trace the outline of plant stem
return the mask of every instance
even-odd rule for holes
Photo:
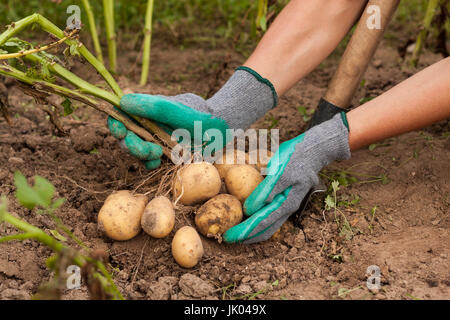
[[[268,0],[258,0],[258,11],[256,21],[256,27],[259,28],[263,29],[261,22],[263,18],[265,18],[267,14],[268,2]],[[263,31],[265,31],[264,29]]]
[[[82,43],[77,40],[68,39],[65,41],[69,46],[76,45],[79,52],[103,77],[115,94],[99,88],[80,78],[57,63],[48,63],[49,70],[55,73],[62,78],[76,86],[81,90],[92,95],[100,98],[120,108],[120,99],[124,94],[112,76],[101,62],[93,55],[89,51]],[[60,39],[66,36],[64,32],[47,19],[39,14],[36,13],[13,24],[4,32],[0,36],[0,47],[9,39],[25,28],[35,23],[39,24],[43,30],[55,36]],[[167,133],[154,123],[148,119],[132,116],[139,123],[146,129],[158,136],[164,144],[173,148],[176,144]],[[28,59],[33,59],[43,61],[44,58],[40,57],[36,54],[24,56]],[[170,157],[170,151],[164,149],[166,156]],[[145,136],[149,137],[149,133]]]
[[[148,0],[147,7],[146,15],[144,32],[145,36],[144,42],[143,59],[142,70],[140,84],[142,86],[147,85],[150,63],[151,48],[152,30],[152,20],[154,4],[154,0]]]
[[[47,63],[49,71],[70,83],[78,88],[83,92],[92,95],[108,102],[116,106],[120,106],[120,98],[115,94],[105,90],[97,87],[88,82],[69,71],[61,65],[57,63],[53,62],[49,62],[45,57],[34,54],[32,54],[25,57],[25,59],[35,63]]]
[[[39,90],[40,85],[44,91],[48,91],[70,99],[77,100],[111,116],[124,124],[129,129],[147,141],[155,143],[159,143],[148,131],[137,125],[123,114],[112,107],[108,107],[101,104],[97,101],[79,92],[42,80],[32,78],[20,71],[9,66],[4,66],[0,65],[0,74],[6,76],[11,77],[35,87]],[[166,148],[163,148],[164,154],[170,158],[170,150]],[[146,125],[153,125],[152,130],[158,132],[159,128],[155,124],[151,123]]]
[[[36,53],[50,49],[64,42],[68,39],[73,37],[73,36],[77,31],[78,30],[74,30],[73,32],[58,41],[45,46],[37,48],[32,48],[34,49],[19,52],[15,53],[5,54],[0,54],[0,60],[5,60],[15,58],[17,58],[35,53]]]
[[[429,30],[434,16],[440,0],[429,0],[424,20],[422,29],[419,34],[417,38],[416,43],[411,60],[411,64],[415,67],[417,66],[420,55]]]
[[[31,239],[32,238],[44,244],[56,252],[60,252],[66,247],[58,241],[47,234],[40,229],[22,220],[17,218],[6,212],[2,214],[1,220],[6,222],[12,225],[16,228],[22,231],[27,234],[32,235]],[[85,262],[78,258],[77,262],[81,264]]]
[[[24,221],[13,216],[7,212],[1,212],[1,220],[10,224],[25,233],[22,234],[0,238],[0,243],[10,240],[17,240],[34,239],[49,247],[56,253],[61,253],[63,250],[72,249],[64,245],[38,228]],[[116,298],[123,300],[123,297],[115,285],[113,280],[103,263],[82,255],[76,252],[73,258],[73,263],[82,268],[89,262],[93,263],[107,280]],[[29,237],[24,238],[26,234]]]
[[[22,234],[18,234],[2,237],[0,239],[0,243],[2,243],[15,240],[21,241],[36,237],[36,234],[30,233],[20,233]]]
[[[91,36],[93,41],[94,49],[96,53],[97,58],[103,65],[103,62],[104,64],[102,51],[98,35],[95,19],[93,11],[89,0],[82,0],[84,8],[85,8],[88,19],[88,21],[90,29]]]
[[[114,0],[103,0],[104,15],[106,31],[108,47],[109,61],[110,71],[116,74],[116,62],[117,56],[115,27],[114,22]]]
[[[38,13],[35,13],[13,24],[4,32],[0,36],[0,47],[9,39],[14,36],[25,28],[35,23],[39,24],[43,30],[51,34],[60,39],[65,37],[65,33],[50,21]],[[70,46],[75,45],[78,51],[100,74],[119,98],[123,96],[123,92],[118,85],[112,76],[101,62],[78,40],[67,39],[65,42]]]
[[[12,240],[18,240],[35,239],[51,249],[56,253],[61,253],[65,250],[74,250],[69,247],[61,243],[54,238],[47,234],[42,230],[10,214],[7,210],[7,201],[5,197],[0,198],[0,223],[3,222],[9,223],[17,229],[22,231],[25,233],[0,238],[0,243]],[[114,293],[116,299],[124,300],[123,296],[117,288],[111,276],[102,262],[83,255],[75,251],[72,259],[73,263],[82,268],[89,262],[93,263],[107,280],[109,286]]]

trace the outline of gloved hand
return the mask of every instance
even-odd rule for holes
[[[194,136],[194,121],[202,121],[202,131],[212,128],[220,130],[225,138],[225,129],[246,129],[254,122],[277,104],[277,94],[272,84],[268,80],[261,77],[258,73],[247,67],[239,67],[227,82],[214,96],[207,100],[194,94],[188,93],[171,97],[140,94],[130,94],[123,96],[120,102],[121,109],[127,113],[150,119],[158,123],[169,132],[179,128],[188,130],[192,137]],[[110,117],[108,121],[108,126],[113,136],[120,140],[122,145],[133,155],[144,161],[147,169],[156,169],[160,164],[160,158],[163,150],[157,145],[144,141],[126,128],[122,123]],[[223,146],[227,141],[223,141]]]
[[[280,145],[279,149],[271,159],[268,165],[268,175],[257,187],[244,203],[244,213],[250,217],[238,225],[226,231],[223,237],[226,242],[230,243],[241,242],[247,244],[268,240],[299,207],[303,199],[311,188],[319,183],[318,173],[324,167],[336,160],[344,160],[350,158],[350,150],[348,140],[348,126],[345,113],[335,114],[332,119],[314,127],[299,136]]]

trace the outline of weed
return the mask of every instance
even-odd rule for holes
[[[298,112],[299,112],[303,119],[303,121],[308,122],[311,118],[311,117],[314,112],[314,110],[307,110],[306,107],[302,106],[301,106],[297,108]]]
[[[228,292],[228,290],[233,289],[237,286],[235,285],[237,284],[233,283],[229,285],[221,288],[222,294],[222,300],[225,300],[226,298],[227,297],[231,299],[232,297]]]
[[[266,123],[268,124],[268,128],[269,130],[274,128],[278,125],[279,121],[279,119],[277,119],[272,115],[269,114],[266,119]]]
[[[340,190],[339,181],[335,180],[331,184],[332,189],[331,194],[328,194],[325,199],[325,210],[328,211],[333,210],[335,222],[338,227],[340,231],[339,235],[343,237],[347,240],[351,240],[354,236],[355,232],[352,227],[348,220],[343,211],[339,209],[337,195],[337,191]],[[332,259],[336,261],[338,260]]]
[[[232,298],[234,299],[243,300],[252,300],[256,298],[258,296],[265,293],[272,288],[278,286],[279,282],[280,281],[276,280],[275,281],[271,283],[267,283],[266,287],[258,291],[253,293],[249,293],[242,296],[236,297]]]
[[[342,299],[346,298],[349,294],[359,289],[362,289],[362,286],[358,286],[356,287],[351,289],[347,289],[343,287],[339,288],[338,291],[337,296]]]
[[[320,173],[321,176],[325,178],[329,181],[337,180],[341,186],[347,187],[353,184],[364,184],[381,182],[383,184],[388,184],[390,181],[387,175],[383,173],[376,175],[372,175],[358,172],[351,170],[354,167],[351,167],[347,169],[333,170],[325,170]],[[380,167],[384,169],[381,165]]]
[[[406,293],[405,296],[413,300],[422,300],[414,296],[409,293]]]

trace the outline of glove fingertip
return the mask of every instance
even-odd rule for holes
[[[148,142],[146,142],[147,146],[148,146],[149,154],[146,160],[157,160],[162,157],[163,153],[163,149],[160,145]]]
[[[157,159],[155,160],[145,161],[144,163],[147,170],[153,170],[158,168],[161,164],[161,159]]]
[[[227,230],[222,236],[223,240],[227,243],[236,243],[241,242],[245,239],[242,239],[240,236],[241,233],[236,230],[237,225]]]
[[[118,139],[121,140],[125,138],[127,134],[127,129],[123,123],[109,116],[107,120],[107,124],[110,131],[113,136]]]

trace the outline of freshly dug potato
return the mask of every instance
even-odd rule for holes
[[[141,230],[141,218],[148,200],[145,195],[135,195],[125,189],[111,194],[106,200],[98,215],[98,225],[99,229],[105,232],[108,237],[115,240],[128,240],[136,236]]]
[[[243,215],[241,202],[234,196],[227,194],[219,194],[205,203],[197,212],[195,217],[195,221],[197,228],[203,236],[220,238],[221,235],[227,230],[241,222]]]
[[[226,187],[230,194],[234,195],[240,201],[244,203],[247,198],[253,191],[257,187],[259,183],[263,181],[263,178],[259,171],[252,166],[248,165],[241,165],[230,168],[225,178]]]
[[[188,226],[184,226],[177,231],[172,241],[172,254],[176,262],[181,266],[187,268],[192,268],[199,262],[203,255],[204,251],[201,239],[196,230],[192,227]]]
[[[173,190],[174,198],[177,199],[182,193],[182,195],[179,201],[185,205],[194,205],[205,201],[213,197],[218,194],[221,188],[221,178],[216,168],[211,164],[207,162],[202,162],[200,163],[194,163],[186,165],[178,172],[173,181]]]
[[[171,201],[167,198],[163,196],[159,196],[150,201],[145,208],[144,212],[141,219],[141,224],[144,231],[151,236],[155,238],[161,238],[165,237],[170,234],[174,226],[175,222],[175,214],[173,206]]]
[[[248,164],[249,159],[249,155],[245,152],[241,150],[234,150],[231,156],[227,157],[227,155],[226,150],[223,150],[223,156],[218,159],[214,165],[217,169],[221,178],[225,178],[225,177],[227,173],[230,168],[236,165],[239,165]]]

